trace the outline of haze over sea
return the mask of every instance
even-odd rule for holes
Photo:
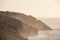
[[[28,40],[60,40],[60,30],[42,30],[37,33],[39,34],[31,37],[27,37],[30,39]]]

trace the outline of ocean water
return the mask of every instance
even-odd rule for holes
[[[39,31],[38,34],[39,35],[32,36],[27,38],[30,40],[60,40],[60,30],[41,30],[43,31]]]

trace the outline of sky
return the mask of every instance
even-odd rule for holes
[[[0,0],[0,10],[2,10],[2,11],[14,11],[14,12],[20,12],[20,13],[26,14],[26,15],[31,15],[37,18],[37,19],[40,19],[40,18],[60,18],[60,0]],[[47,24],[49,25],[52,26],[52,21],[50,22],[49,21],[45,21],[49,19],[41,19],[41,20],[43,20],[45,23],[48,22]],[[56,26],[56,24],[53,25],[54,26],[55,25]],[[51,23],[49,24],[49,23]],[[53,20],[54,21],[54,20]],[[57,20],[56,21],[57,21]],[[60,22],[59,23],[60,23]],[[51,25],[50,24],[51,24]],[[59,25],[60,26],[60,25]],[[54,28],[54,27],[53,27]]]
[[[38,18],[39,17],[60,17],[60,10],[59,12],[60,8],[59,5],[60,7],[59,3],[60,1],[58,0],[0,0],[0,10],[9,11],[13,11],[23,13],[29,15],[31,15]]]

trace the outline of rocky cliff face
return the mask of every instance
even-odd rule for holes
[[[28,16],[21,13],[13,12],[4,11],[0,11],[0,29],[1,33],[3,33],[5,37],[6,40],[28,40],[26,39],[28,36],[31,36],[36,35],[39,30],[53,30],[51,28],[42,22],[43,21],[38,20],[30,15]],[[27,37],[25,38],[23,37]],[[1,35],[1,34],[0,33],[0,35]],[[2,38],[2,37],[1,36],[1,38]]]
[[[3,13],[0,13],[0,40],[29,40],[25,38],[20,35],[19,36],[18,29],[20,32],[23,27],[22,28],[23,24],[22,26],[23,23],[22,22],[14,18],[9,17],[8,15],[4,15]],[[20,29],[20,30],[19,30],[19,29]]]

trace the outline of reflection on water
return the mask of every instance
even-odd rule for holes
[[[30,40],[60,40],[60,30],[43,30],[45,31],[40,31],[39,30],[38,35],[32,37],[28,37],[29,39]]]

